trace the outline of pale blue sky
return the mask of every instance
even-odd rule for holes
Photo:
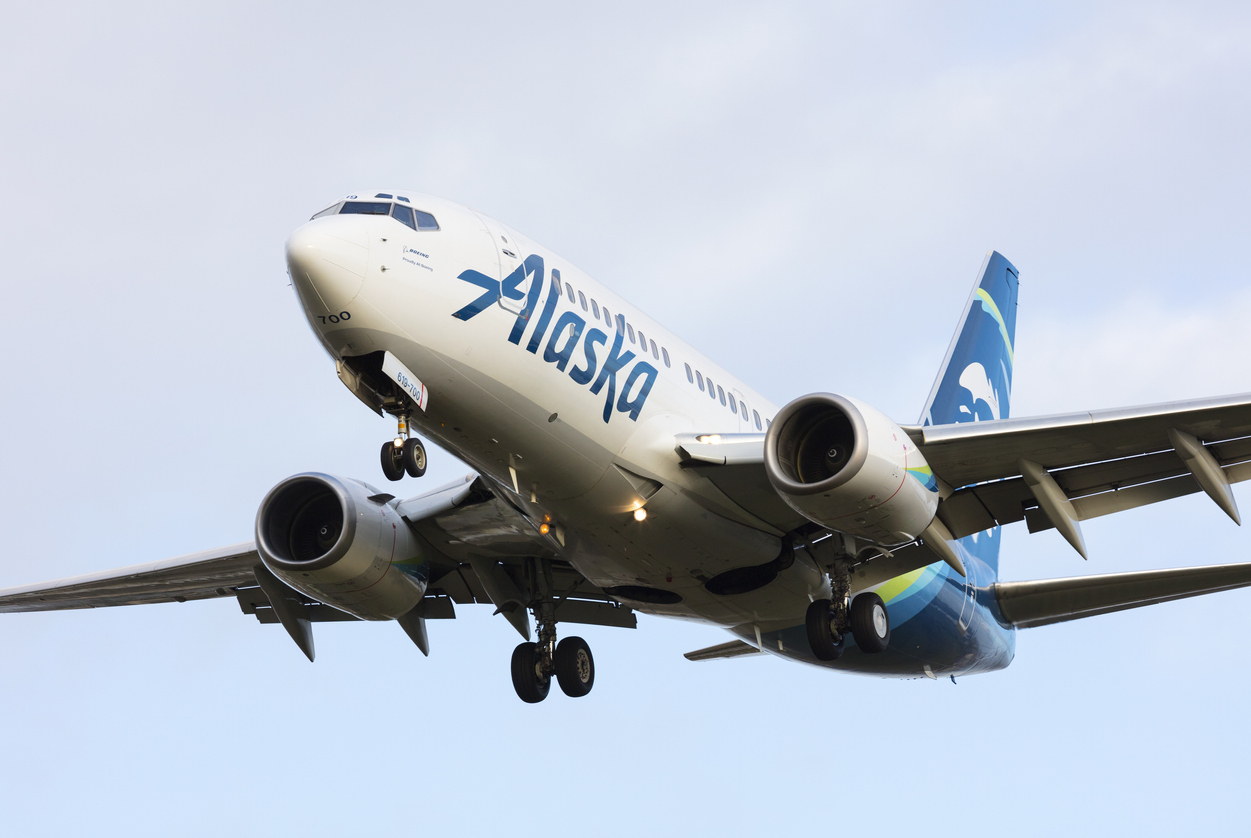
[[[0,430],[1,587],[99,570],[247,540],[259,498],[283,476],[313,469],[377,480],[376,446],[393,429],[347,394],[305,325],[283,272],[286,235],[334,197],[360,188],[403,187],[466,202],[543,242],[650,313],[778,403],[817,389],[865,398],[902,422],[915,420],[986,249],[1001,249],[1022,271],[1013,414],[1050,413],[1251,390],[1246,344],[1251,14],[1238,3],[858,4],[633,3],[603,11],[580,4],[211,4],[15,5],[0,32],[0,216],[6,356]],[[952,683],[871,681],[768,659],[689,664],[680,653],[726,639],[715,629],[642,617],[638,631],[586,627],[599,669],[591,697],[522,705],[507,680],[514,630],[483,606],[431,627],[432,657],[424,660],[396,625],[318,625],[318,662],[310,666],[278,627],[261,626],[228,601],[56,614],[0,615],[0,830],[13,835],[663,834],[780,835],[806,830],[1026,835],[1235,831],[1247,782],[1250,592],[1242,591],[1021,633],[1010,669]],[[1085,563],[1054,532],[1005,534],[1004,576],[1021,579],[1251,559],[1251,538],[1201,496],[1088,523]],[[464,472],[451,457],[434,451],[430,476],[400,485],[411,494]]]

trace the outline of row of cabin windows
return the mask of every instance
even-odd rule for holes
[[[685,363],[685,369],[688,381],[697,385],[701,391],[706,392],[714,401],[719,399],[722,405],[728,406],[732,413],[740,414],[744,420],[749,422],[754,421],[755,426],[758,430],[762,430],[771,425],[771,420],[766,419],[763,424],[759,413],[754,408],[751,412],[742,400],[737,401],[732,393],[727,397],[722,387],[714,384],[711,377],[705,378],[700,371],[692,369],[689,363]]]
[[[606,306],[601,307],[594,298],[588,299],[582,291],[575,291],[570,283],[563,282],[563,291],[571,303],[578,303],[584,311],[590,311],[598,322],[601,317],[607,325],[627,335],[631,343],[640,347],[645,354],[649,351],[656,360],[662,359],[666,367],[671,367],[670,356],[666,347],[658,347],[655,341],[647,339],[641,329],[637,331],[619,314],[614,319]],[[762,420],[757,410],[749,410],[744,401],[735,399],[733,394],[727,397],[722,387],[708,378],[706,388],[704,376],[698,371],[693,371],[688,362],[685,366],[688,382],[697,383],[700,390],[730,409],[733,413],[754,424],[759,431],[771,425],[771,420]],[[562,296],[562,282],[557,270],[552,272],[552,293],[558,297]]]
[[[602,318],[609,327],[615,326],[618,331],[627,335],[631,344],[639,346],[644,354],[649,351],[655,360],[663,360],[666,367],[671,367],[670,355],[665,347],[658,347],[655,341],[647,339],[641,329],[637,331],[637,340],[635,330],[621,314],[616,315],[615,321],[606,306],[601,307],[593,297],[589,300],[582,291],[575,292],[570,283],[564,282],[563,289],[571,304],[578,303],[584,311],[590,311],[596,320]],[[558,271],[552,271],[552,291],[557,297],[562,296],[562,285]]]

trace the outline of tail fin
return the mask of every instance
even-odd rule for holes
[[[1014,356],[1015,324],[1019,280],[1017,269],[997,251],[990,251],[987,255],[954,337],[933,386],[920,420],[923,426],[1008,418]]]
[[[989,251],[921,416],[921,425],[934,425],[1008,418],[1014,357],[1015,325],[1019,281],[1017,269],[997,251]],[[997,576],[1001,530],[996,528],[958,540],[963,551],[980,559]]]

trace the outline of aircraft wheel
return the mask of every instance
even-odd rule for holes
[[[403,468],[411,477],[418,478],[424,475],[427,465],[426,451],[421,441],[415,437],[405,440],[402,450],[402,456]]]
[[[519,697],[526,703],[539,703],[547,697],[551,682],[550,676],[540,672],[537,643],[525,642],[517,646],[512,654],[511,665],[511,674],[514,687]]]
[[[811,649],[819,661],[835,661],[841,656],[846,642],[841,634],[836,641],[832,627],[832,604],[830,600],[818,600],[811,603],[807,610],[805,623],[807,636]]]
[[[587,695],[593,687],[595,673],[593,657],[586,641],[579,637],[571,636],[560,641],[555,651],[554,664],[558,682],[563,692],[570,697],[581,697]]]
[[[879,653],[887,649],[890,639],[890,629],[888,612],[882,598],[875,593],[864,593],[857,596],[852,602],[850,613],[851,631],[857,646],[865,653]]]
[[[400,481],[404,475],[405,469],[403,458],[404,450],[395,446],[393,441],[386,441],[381,450],[381,466],[384,474],[390,481]]]

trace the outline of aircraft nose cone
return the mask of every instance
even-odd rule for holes
[[[286,257],[293,282],[308,307],[334,314],[346,309],[359,292],[365,278],[369,256],[369,241],[366,229],[358,218],[332,216],[307,223],[292,234],[286,243]]]

